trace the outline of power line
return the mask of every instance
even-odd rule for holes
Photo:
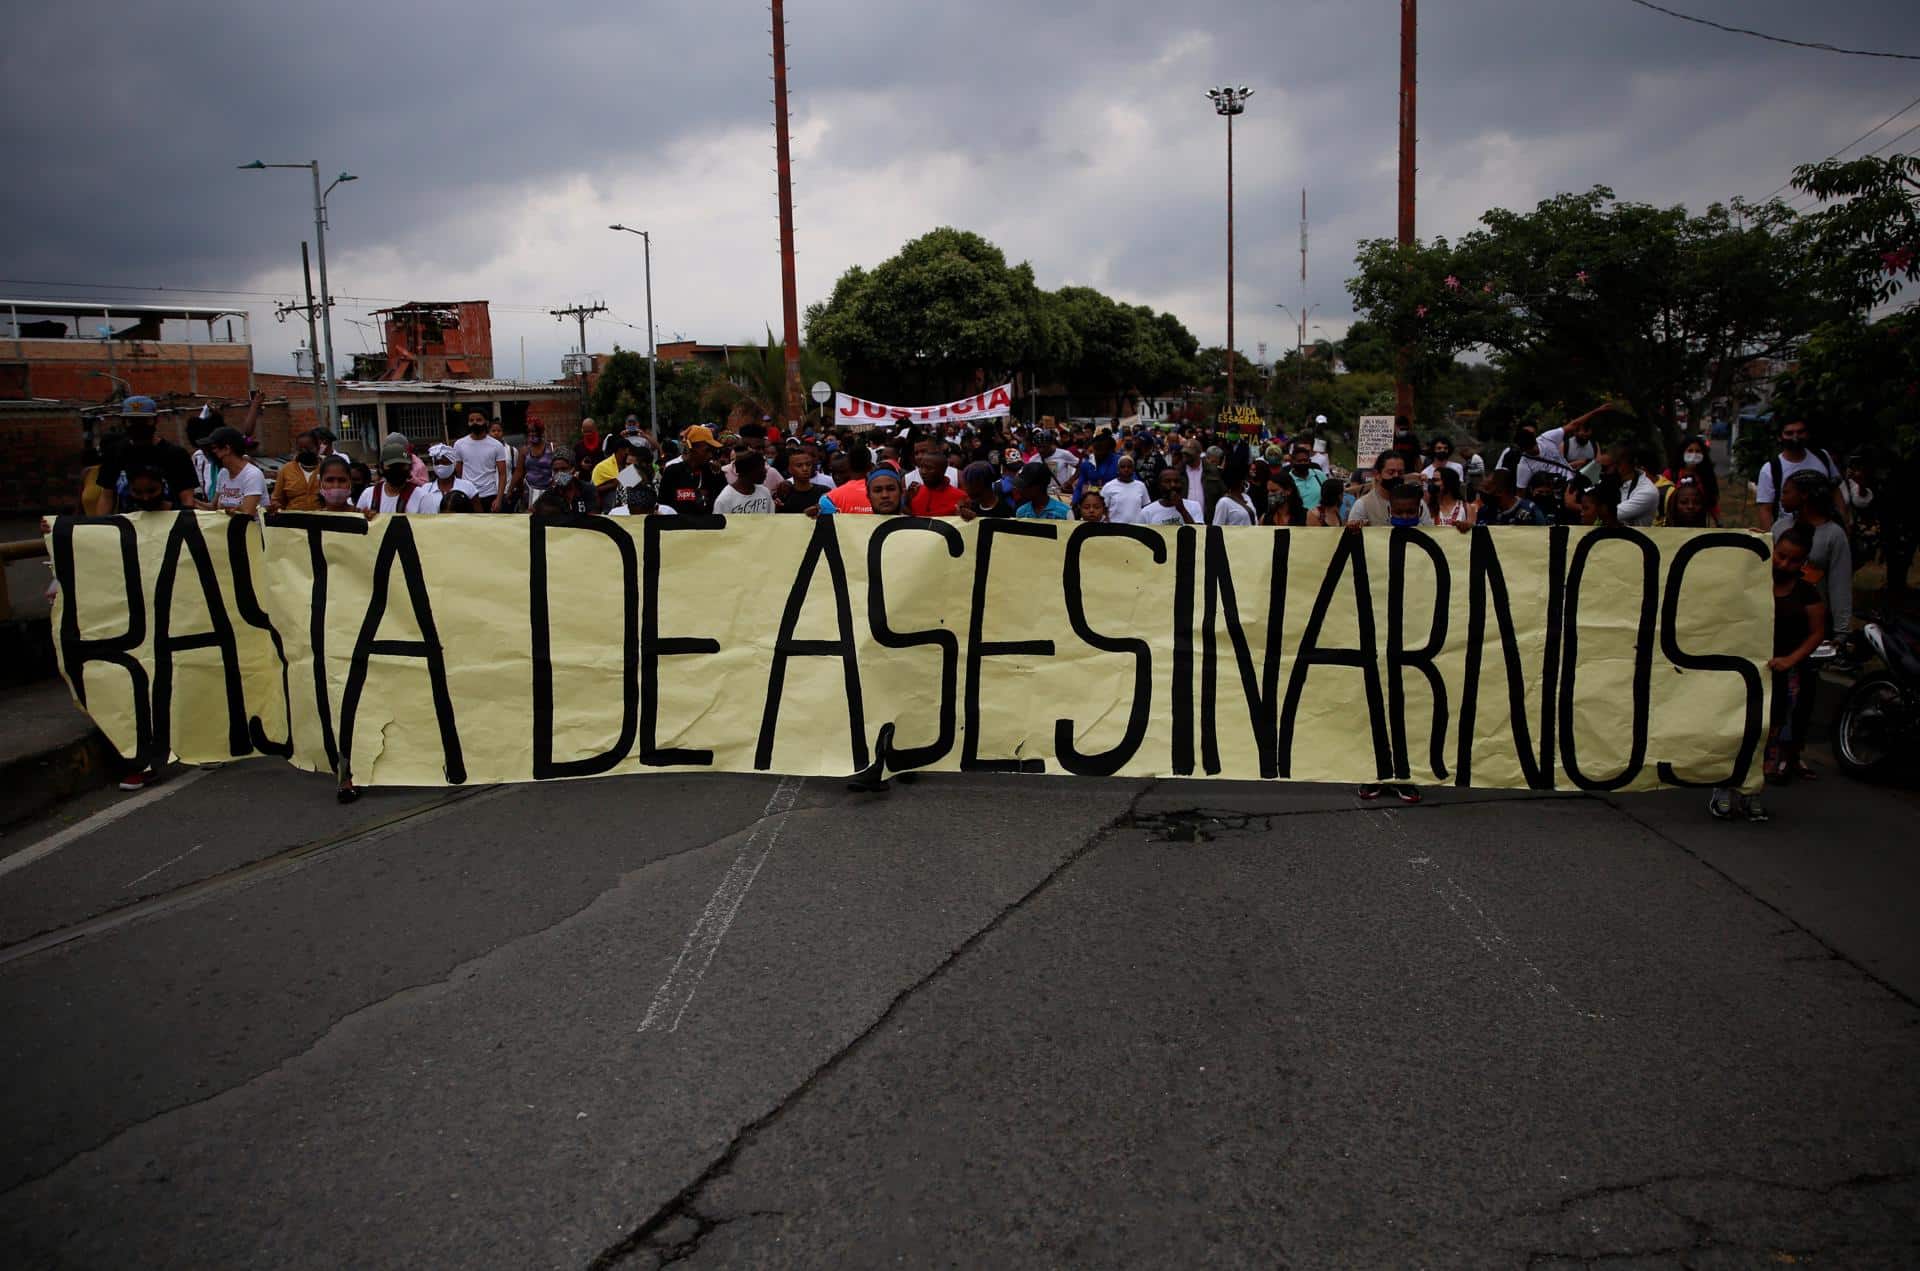
[[[1632,4],[1681,20],[1733,34],[1743,35],[1783,45],[1847,55],[1898,60],[1920,61],[1920,54],[1915,54],[1845,48],[1822,42],[1809,42],[1771,35],[1752,29],[1727,25],[1711,20],[1679,12],[1645,0],[1628,0]]]
[[[239,297],[276,301],[286,293],[244,290],[66,282],[38,280],[0,279],[0,285],[72,290],[106,291],[121,294],[167,294]],[[545,314],[550,311],[546,305],[488,301],[490,309],[531,314]],[[345,301],[360,304],[382,304],[399,305],[416,302],[394,297],[355,296],[334,294],[334,302]]]
[[[1920,96],[1915,99],[1870,129],[1828,156],[1820,162],[1829,162],[1839,157],[1907,113],[1920,106]],[[1792,177],[1762,198],[1760,202],[1764,203],[1769,201],[1792,184]]]
[[[1867,154],[1864,158],[1871,158],[1898,144],[1906,138],[1920,131],[1920,124],[1915,124]],[[1803,191],[1788,200],[1788,205],[1792,207],[1798,204],[1804,199],[1813,199],[1817,197],[1808,191]]]

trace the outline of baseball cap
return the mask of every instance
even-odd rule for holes
[[[1316,415],[1314,421],[1316,425],[1324,425],[1328,423],[1328,418],[1324,415]]]
[[[686,445],[705,444],[711,446],[716,445],[716,438],[712,429],[704,425],[693,425],[688,428],[683,435],[683,441]]]
[[[120,413],[123,418],[155,418],[158,412],[154,399],[144,395],[134,395],[124,399]]]

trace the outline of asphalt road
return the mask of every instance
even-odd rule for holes
[[[382,791],[341,809],[326,781],[265,761],[180,776],[135,799],[104,793],[0,839],[1,1253],[9,1266],[140,1267],[1037,1266],[1910,1266],[1920,1261],[1920,890],[1913,796],[1827,779],[1780,794],[1770,826],[1717,825],[1692,793],[1600,799],[1442,791],[1422,808],[1371,807],[1332,787],[939,776],[866,797],[821,780],[667,776],[467,791]]]

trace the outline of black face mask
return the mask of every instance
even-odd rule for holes
[[[1802,569],[1798,567],[1785,569],[1777,567],[1772,570],[1775,581],[1784,583],[1803,577]]]
[[[483,424],[470,425],[470,435],[476,438],[486,435],[487,430],[487,426]]]
[[[162,494],[149,500],[130,499],[131,509],[137,511],[159,511],[164,509],[165,500]]]
[[[1380,483],[1382,489],[1390,493],[1400,488],[1403,483],[1404,477],[1385,477],[1381,478]]]
[[[317,468],[320,460],[318,454],[310,452],[301,452],[296,458],[301,467],[310,470]]]
[[[384,473],[389,483],[395,486],[402,486],[407,484],[411,477],[411,466],[397,464],[384,468]]]

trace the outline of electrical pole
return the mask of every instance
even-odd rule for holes
[[[1415,243],[1416,120],[1417,0],[1401,0],[1402,16],[1399,134],[1398,241],[1403,248]],[[1411,423],[1414,413],[1413,391],[1408,377],[1410,358],[1408,347],[1403,346],[1398,352],[1396,374],[1396,413]]]
[[[783,0],[770,0],[778,194],[783,301],[785,381],[783,433],[797,432],[802,412],[802,394],[792,198],[786,58]]]
[[[1301,202],[1300,248],[1301,264],[1301,281],[1299,327],[1296,349],[1297,371],[1301,404],[1304,409],[1305,381],[1304,346],[1307,320],[1308,234],[1307,205],[1307,191],[1303,187]]]
[[[558,319],[574,316],[578,323],[580,350],[581,401],[582,419],[586,417],[589,408],[588,373],[590,362],[586,353],[586,322],[589,317],[609,311],[603,303],[589,306],[579,305],[548,311]]]
[[[282,305],[275,308],[276,317],[283,319],[290,312],[303,311],[309,330],[308,348],[312,374],[316,423],[332,429],[334,425],[322,418],[322,412],[327,409],[324,396],[320,345],[318,341],[315,316],[318,307],[314,295],[308,243],[303,240],[301,247],[306,299],[305,305]],[[330,365],[326,370],[331,373]]]

